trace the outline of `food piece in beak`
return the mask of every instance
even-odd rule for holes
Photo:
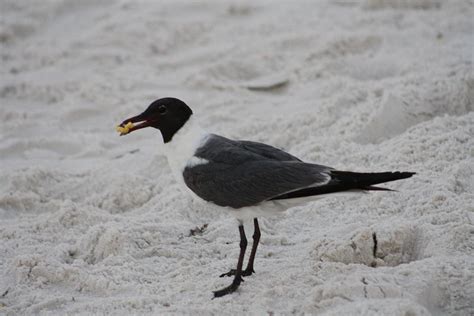
[[[122,126],[122,125],[117,126],[116,129],[120,134],[120,136],[128,134],[130,131],[134,126],[135,125],[131,122],[128,122],[128,123]]]
[[[151,120],[143,113],[141,114],[123,121],[120,125],[116,127],[117,132],[119,132],[121,136],[126,135],[136,130],[151,126],[152,124],[157,122],[157,120]]]

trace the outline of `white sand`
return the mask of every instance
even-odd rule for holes
[[[127,314],[134,313],[210,315],[214,314],[435,315],[472,315],[474,311],[474,146],[473,1],[411,0],[264,1],[187,3],[174,1],[0,0],[0,40],[1,48],[0,105],[0,314]],[[246,280],[236,294],[212,300],[212,292],[232,281],[217,276],[235,266],[239,249],[236,221],[227,214],[218,214],[180,193],[161,152],[161,136],[152,128],[119,138],[113,128],[118,122],[143,110],[153,99],[172,95],[188,102],[206,129],[231,137],[267,142],[283,148],[306,160],[344,169],[364,171],[417,171],[417,177],[387,185],[400,192],[329,197],[289,211],[279,218],[262,220],[262,242],[256,260],[256,274]],[[202,233],[190,237],[190,230],[208,224]],[[378,242],[374,257],[374,233]]]

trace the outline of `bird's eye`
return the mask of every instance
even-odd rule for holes
[[[164,113],[165,115],[167,111],[167,107],[163,105],[162,105],[158,107],[158,112],[163,115]]]

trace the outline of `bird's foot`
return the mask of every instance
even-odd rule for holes
[[[256,272],[252,269],[247,268],[247,269],[242,271],[241,276],[245,277],[250,276],[254,273]],[[232,269],[228,272],[220,275],[220,277],[224,277],[226,276],[228,277],[235,276],[236,272],[236,269]]]
[[[235,277],[232,283],[232,284],[220,290],[212,292],[214,293],[214,298],[225,296],[225,295],[230,294],[236,291],[240,284],[244,280],[240,277]]]

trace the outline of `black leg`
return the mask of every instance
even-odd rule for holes
[[[225,295],[233,293],[238,288],[240,284],[243,280],[241,276],[242,274],[242,268],[246,249],[247,245],[247,241],[243,225],[239,225],[240,241],[240,252],[237,267],[235,274],[234,279],[231,285],[223,289],[214,292],[214,297],[221,297]]]
[[[254,218],[254,229],[253,240],[253,244],[250,257],[248,263],[247,267],[245,271],[248,275],[252,275],[250,274],[255,273],[254,268],[254,262],[256,253],[260,238],[261,235],[259,226],[257,218]]]
[[[254,226],[253,243],[251,252],[247,267],[243,272],[242,270],[242,276],[249,276],[255,273],[254,268],[254,262],[256,253],[260,238],[261,235],[257,218],[254,218]],[[220,277],[229,276],[229,277],[236,274],[236,270],[232,268],[232,270],[228,272],[221,275],[220,276]]]

